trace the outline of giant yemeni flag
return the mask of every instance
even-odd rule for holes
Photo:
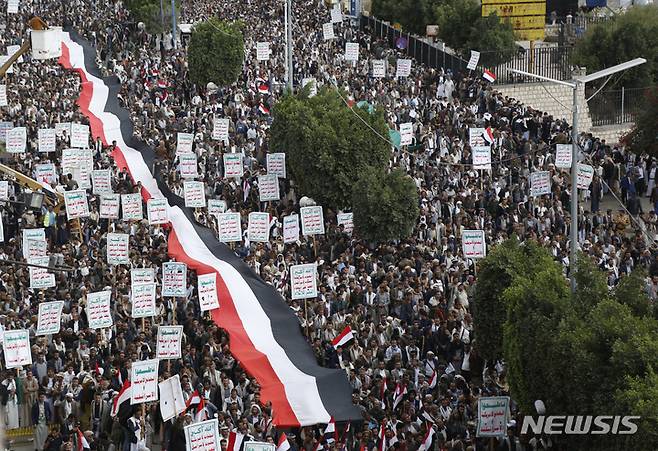
[[[168,254],[177,261],[186,263],[189,268],[203,274],[215,273],[218,295],[222,302],[221,307],[210,312],[215,323],[230,334],[230,351],[245,369],[260,384],[262,403],[271,402],[274,410],[273,424],[280,427],[296,427],[329,422],[332,417],[338,422],[361,419],[360,411],[351,403],[351,389],[344,370],[323,368],[318,365],[310,346],[299,330],[297,319],[274,288],[263,281],[238,257],[226,246],[218,241],[212,231],[195,222],[192,210],[184,207],[184,201],[169,190],[159,174],[152,173],[155,152],[132,134],[133,126],[129,112],[119,106],[117,95],[122,87],[116,78],[103,79],[97,66],[95,49],[75,32],[68,29],[62,35],[62,55],[58,63],[77,72],[81,78],[81,90],[78,106],[89,121],[93,138],[100,137],[105,146],[117,141],[112,156],[120,169],[127,169],[135,183],[140,182],[142,187],[141,193],[145,201],[152,198],[166,200],[170,227]]]

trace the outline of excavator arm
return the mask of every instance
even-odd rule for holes
[[[31,39],[28,37],[16,53],[9,58],[0,68],[0,77],[4,77],[7,71],[16,60],[30,51],[31,47]],[[40,18],[35,16],[29,21],[29,25],[32,30],[41,30],[48,29],[47,24]]]

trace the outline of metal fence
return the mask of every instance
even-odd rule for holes
[[[605,91],[596,94],[588,103],[589,110],[593,126],[612,125],[617,124],[630,123],[635,121],[637,116],[641,111],[647,93],[650,88],[632,88],[626,89],[622,87],[621,89]]]
[[[388,44],[391,48],[395,48],[397,39],[401,37],[407,39],[406,54],[418,62],[430,67],[437,69],[442,68],[446,70],[450,69],[454,73],[465,71],[468,62],[461,58],[446,51],[441,47],[427,42],[414,35],[397,30],[390,26],[375,18],[362,15],[360,25],[361,29],[368,32],[375,38],[386,40]]]
[[[520,48],[507,62],[488,68],[497,76],[497,83],[520,83],[537,81],[530,78],[516,75],[508,71],[508,69],[516,69],[558,79],[571,79],[571,66],[569,62],[572,51],[571,47],[541,47],[543,48],[525,49]],[[370,33],[373,37],[387,41],[388,45],[394,48],[399,37],[407,39],[406,54],[420,63],[432,68],[450,70],[454,73],[465,72],[468,61],[451,53],[442,46],[427,42],[416,36],[395,29],[391,26],[373,17],[361,16],[361,29]],[[492,58],[492,52],[482,51],[481,56],[481,61],[500,59],[501,58]],[[481,66],[478,66],[477,72],[481,72]]]
[[[514,69],[532,73],[551,78],[561,80],[567,80],[572,78],[572,67],[570,63],[570,59],[573,51],[572,47],[539,47],[535,48],[519,50],[511,59],[504,63],[499,64],[490,69],[497,77],[497,83],[508,84],[517,83],[536,82],[536,79],[515,74],[509,71],[509,69]],[[486,58],[488,52],[482,52],[481,58]]]

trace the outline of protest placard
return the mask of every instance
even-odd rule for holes
[[[163,265],[162,292],[162,297],[184,297],[187,293],[187,267],[185,263],[175,262],[165,262]]]
[[[35,228],[31,229],[22,229],[22,241],[23,257],[27,259],[35,257],[39,257],[46,256],[46,245],[45,228]],[[39,244],[40,241],[43,244]],[[36,252],[34,251],[36,246]]]
[[[566,169],[571,168],[572,162],[572,144],[556,144],[556,155],[555,164],[556,168]]]
[[[3,85],[0,85],[0,107],[3,107],[8,106],[7,88],[5,84],[1,84]]]
[[[270,59],[270,43],[268,42],[257,42],[256,47],[257,60],[260,61],[266,61]]]
[[[267,175],[271,174],[275,175],[280,178],[286,178],[286,174],[285,153],[268,153],[266,157],[266,165]]]
[[[337,221],[338,227],[342,225],[345,233],[352,235],[354,227],[353,220],[353,212],[349,212],[345,213],[337,213]]]
[[[398,58],[396,66],[396,77],[409,77],[411,73],[411,66],[412,62],[411,59],[404,59]]]
[[[186,451],[220,451],[220,437],[219,433],[218,420],[215,418],[213,419],[189,425],[184,427],[186,442]]]
[[[69,172],[72,174],[74,180],[77,182],[80,189],[84,189],[91,188],[91,175],[93,168],[93,157],[91,149],[71,149],[75,154],[75,166],[71,168]]]
[[[347,42],[345,45],[345,55],[344,57],[346,61],[354,61],[354,62],[358,61],[359,57],[359,44],[355,42]]]
[[[310,264],[294,265],[290,267],[291,291],[292,299],[296,299],[313,298],[317,297],[317,268],[315,263]]]
[[[100,218],[111,219],[119,219],[120,203],[120,194],[101,194],[100,199],[99,214]]]
[[[90,133],[88,125],[76,123],[72,123],[70,130],[70,147],[75,148],[89,148],[89,135]]]
[[[43,164],[39,164],[35,165],[35,178],[38,182],[49,185],[57,182],[57,174],[55,166],[53,163],[47,163]]]
[[[215,118],[213,125],[212,140],[218,140],[223,141],[229,139],[229,130],[230,122],[229,118]]]
[[[321,235],[325,233],[325,229],[323,217],[323,211],[321,206],[300,207],[301,219],[301,228],[303,236],[312,235]]]
[[[384,78],[386,75],[386,65],[385,60],[373,60],[372,63],[372,77],[375,78]]]
[[[149,224],[152,225],[165,224],[169,222],[168,207],[167,200],[163,198],[152,198],[147,201],[147,215]]]
[[[29,239],[25,241],[24,254],[26,259],[29,260],[34,258],[47,257],[47,248],[48,244],[45,240],[35,239]]]
[[[201,311],[207,311],[219,308],[219,302],[216,285],[216,273],[211,273],[207,274],[199,274],[197,277],[200,308]]]
[[[243,168],[242,157],[242,153],[234,153],[230,154],[223,154],[224,170],[224,176],[227,178],[241,178],[244,173]]]
[[[182,357],[181,349],[183,332],[183,326],[177,325],[172,326],[158,326],[156,352],[156,358],[161,359],[177,359]]]
[[[331,23],[339,23],[343,21],[343,16],[341,11],[341,7],[339,3],[336,3],[333,8],[332,8],[330,13],[331,17]]]
[[[160,410],[163,422],[165,422],[186,410],[186,404],[180,382],[180,376],[177,374],[159,383]]]
[[[150,402],[158,400],[158,371],[159,363],[158,359],[152,359],[141,361],[133,362],[131,366],[131,405]]]
[[[13,122],[9,121],[0,121],[0,142],[6,143],[6,137],[7,131],[13,128],[14,128],[14,126]]]
[[[551,180],[549,171],[537,171],[530,174],[531,190],[531,196],[536,197],[541,196],[547,194],[551,194]]]
[[[37,326],[36,335],[48,335],[57,334],[60,332],[61,324],[61,316],[64,303],[63,301],[55,301],[51,302],[43,302],[39,304]]]
[[[478,415],[476,437],[504,437],[507,432],[507,428],[509,412],[509,405],[510,397],[499,396],[497,397],[482,397],[478,399]]]
[[[191,208],[204,208],[206,205],[205,190],[205,186],[204,182],[198,181],[193,181],[185,180],[184,183],[184,194],[185,206]]]
[[[323,39],[326,40],[330,40],[335,39],[334,28],[332,21],[327,23],[324,23],[322,26]]]
[[[268,213],[258,212],[250,212],[248,219],[248,227],[247,234],[249,241],[258,242],[269,242],[269,231],[270,217]]]
[[[485,235],[483,230],[464,230],[462,233],[462,250],[464,258],[482,258],[486,257],[486,244]]]
[[[7,131],[6,136],[6,142],[5,151],[8,153],[24,153],[26,150],[27,135],[27,131],[26,127],[15,127]]]
[[[179,155],[187,153],[192,153],[193,151],[194,134],[190,133],[183,133],[179,132],[177,135],[177,140],[176,155]]]
[[[71,127],[73,125],[69,122],[65,122],[61,123],[56,123],[55,126],[56,135],[57,137],[70,136],[71,132]]]
[[[409,122],[399,124],[400,141],[400,145],[404,146],[405,145],[411,145],[413,142],[413,123]]]
[[[105,291],[87,293],[87,305],[86,309],[89,328],[94,329],[111,327],[113,325],[113,321],[111,313],[111,291]]]
[[[111,174],[111,169],[104,169],[102,170],[92,170],[91,177],[93,190],[93,194],[97,195],[109,193],[112,193]]]
[[[578,163],[577,170],[577,189],[588,189],[593,179],[594,173],[594,168],[588,164]]]
[[[52,288],[56,286],[55,275],[51,273],[48,273],[48,269],[35,267],[29,267],[30,283],[30,289],[41,289]],[[32,265],[37,265],[47,267],[49,266],[49,257],[45,256],[46,257],[34,257],[27,259],[28,263]]]
[[[56,152],[56,130],[53,128],[38,129],[38,152]]]
[[[472,152],[473,168],[477,170],[487,170],[491,169],[491,149],[488,145],[484,147],[480,147],[472,148]]]
[[[84,190],[75,190],[71,191],[64,191],[64,197],[67,216],[69,220],[79,218],[88,217],[90,214],[86,191]]]
[[[8,61],[9,57],[8,55],[0,55],[0,67],[6,63]],[[14,72],[14,64],[11,64],[6,71],[6,74],[13,74]]]
[[[7,52],[7,56],[11,57],[15,54],[19,52],[22,45],[22,41],[21,39],[21,44],[9,45],[6,48]],[[24,59],[22,55],[19,55],[17,59],[16,58],[16,63],[23,63]]]
[[[145,283],[141,284],[137,284],[131,285],[131,306],[132,304],[131,315],[132,318],[142,318],[155,315],[156,311],[156,287],[155,283]]]
[[[0,215],[0,242],[5,242],[4,237],[4,227],[2,215]],[[0,334],[1,336],[1,332]]]
[[[261,202],[274,201],[280,200],[279,183],[277,175],[273,174],[258,176],[258,180],[259,198]]]
[[[121,194],[121,200],[122,214],[123,220],[143,220],[143,212],[142,199],[141,194],[137,193],[130,193],[128,194]]]
[[[469,70],[475,70],[479,61],[480,56],[480,52],[472,50],[470,52],[470,58],[466,68]]]
[[[1,180],[3,181],[0,181],[0,200],[9,200],[9,182],[5,180]]]
[[[219,236],[218,238],[220,242],[237,242],[242,241],[242,230],[240,213],[234,212],[225,212],[218,215],[218,230]]]
[[[207,199],[208,214],[216,216],[226,211],[227,207],[226,201],[218,199]]]
[[[300,227],[299,224],[299,214],[292,214],[283,218],[283,234],[284,244],[293,243],[299,240]]]
[[[29,331],[24,329],[20,329],[16,330],[6,330],[3,335],[3,348],[5,360],[5,369],[19,368],[25,365],[32,365],[32,356],[29,338]]]
[[[302,88],[304,88],[308,85],[310,85],[308,97],[313,97],[318,94],[317,93],[317,83],[315,78],[312,77],[302,78]]]
[[[245,441],[243,447],[243,451],[275,451],[276,447],[275,447],[274,443],[261,442],[253,441]]]
[[[479,127],[471,127],[468,129],[469,135],[469,146],[472,148],[476,148],[485,147],[489,146],[489,142],[485,138],[487,132],[485,128]]]
[[[10,14],[17,14],[19,9],[20,0],[7,0],[7,13]]]
[[[186,179],[193,179],[198,177],[198,165],[197,158],[196,154],[192,153],[179,155],[179,166],[178,166],[181,178]]]
[[[111,265],[128,264],[130,263],[129,256],[129,235],[124,233],[107,233],[107,263]]]
[[[131,271],[131,285],[140,284],[151,283],[155,283],[155,272],[154,268],[132,268]]]

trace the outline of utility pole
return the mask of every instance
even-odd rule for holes
[[[646,63],[646,59],[642,58],[638,58],[601,70],[589,75],[573,77],[572,81],[566,81],[558,80],[536,74],[509,68],[508,71],[517,74],[570,87],[573,91],[572,114],[572,155],[571,178],[571,220],[570,241],[569,274],[572,292],[575,293],[576,288],[575,273],[577,257],[578,241],[578,190],[577,185],[578,163],[578,92],[579,88],[589,82],[605,77],[609,80],[612,75],[639,65]],[[601,87],[594,95],[595,95],[603,88]]]
[[[569,261],[570,265],[569,272],[572,292],[576,291],[575,268],[577,254],[578,232],[578,191],[577,184],[578,160],[578,90],[579,84],[577,80],[573,87],[572,122],[572,153],[571,176],[571,219],[570,242],[570,257]]]
[[[294,75],[293,68],[293,51],[292,28],[292,0],[286,0],[286,9],[287,13],[286,22],[287,33],[286,37],[287,45],[286,53],[287,57],[287,71],[288,75],[287,80],[287,88],[291,94],[293,91],[293,79]]]
[[[175,49],[177,48],[176,35],[176,8],[175,1],[177,0],[171,0],[171,4],[172,26],[172,34],[173,48]]]

